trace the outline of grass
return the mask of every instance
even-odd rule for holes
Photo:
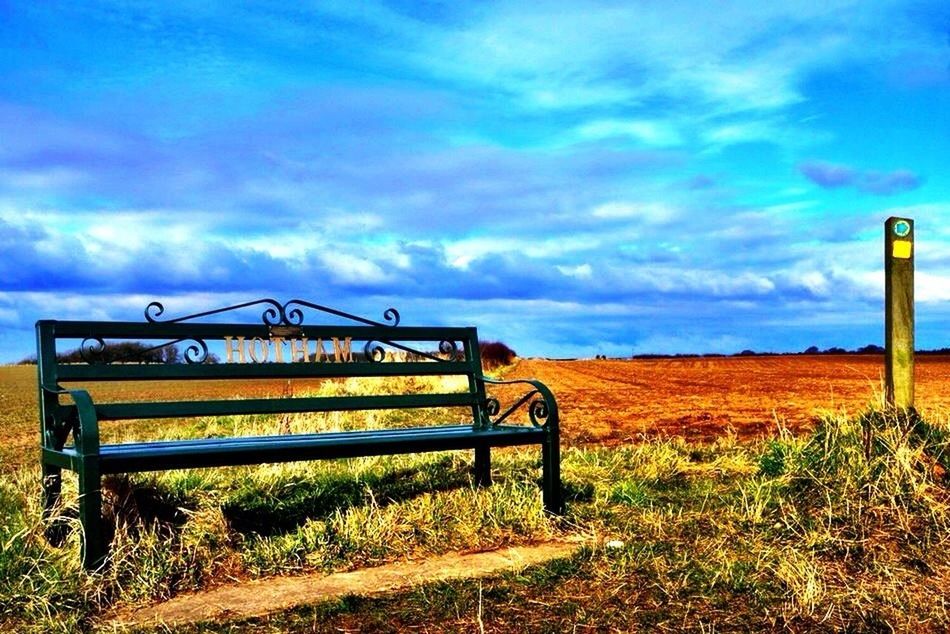
[[[947,586],[950,581],[950,494],[946,470],[950,421],[934,412],[925,420],[870,411],[858,416],[826,415],[807,436],[781,431],[770,439],[745,444],[729,437],[704,445],[671,438],[615,447],[573,447],[564,450],[562,473],[570,500],[568,514],[562,519],[547,518],[540,505],[537,450],[495,451],[496,485],[485,490],[472,487],[468,453],[448,453],[145,474],[109,480],[110,517],[116,526],[112,566],[103,574],[89,575],[80,569],[75,529],[61,550],[46,545],[38,504],[38,470],[24,465],[3,469],[0,494],[0,630],[73,632],[92,628],[98,615],[111,607],[158,600],[228,580],[318,570],[344,570],[403,558],[529,542],[570,534],[584,536],[586,545],[574,557],[491,579],[430,584],[399,595],[370,599],[352,597],[240,623],[194,625],[183,632],[332,631],[570,631],[945,631],[950,629]],[[168,432],[187,436],[342,428],[364,423],[348,416],[209,419]],[[380,413],[373,425],[405,425],[398,413]],[[66,507],[75,503],[73,479],[66,478]],[[328,391],[360,387],[328,384]]]

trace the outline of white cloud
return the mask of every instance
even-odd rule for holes
[[[385,226],[385,219],[380,215],[375,213],[363,212],[350,213],[345,210],[334,210],[331,216],[326,222],[326,227],[333,231],[347,232],[356,231],[367,231],[379,228]]]
[[[596,218],[605,219],[625,219],[638,220],[653,225],[658,225],[668,223],[679,216],[679,210],[668,204],[661,202],[640,202],[614,201],[601,204],[591,210],[591,215]]]
[[[827,277],[820,271],[809,271],[797,276],[792,276],[792,279],[796,281],[802,286],[817,296],[827,296],[831,288],[831,284]]]
[[[775,125],[762,121],[747,121],[739,123],[711,126],[701,134],[707,143],[723,145],[774,139],[778,131]]]
[[[812,70],[880,53],[880,46],[868,47],[867,42],[887,25],[892,3],[883,2],[869,8],[855,0],[831,0],[819,4],[807,2],[706,4],[694,3],[563,4],[558,6],[512,3],[474,14],[462,29],[443,32],[410,32],[419,44],[415,61],[450,79],[482,83],[520,97],[524,107],[573,108],[596,105],[635,105],[654,95],[676,96],[726,112],[776,109],[802,100],[797,82]],[[888,45],[896,53],[901,45],[893,42]],[[451,50],[452,55],[430,53]]]
[[[358,285],[365,284],[379,284],[391,281],[390,277],[377,263],[341,252],[336,252],[331,254],[323,254],[319,257],[322,262],[329,270],[337,283]]]
[[[629,137],[646,145],[656,147],[668,147],[680,145],[684,142],[683,136],[675,125],[669,122],[654,120],[629,120],[603,119],[588,122],[578,127],[575,132],[580,139],[586,140],[616,137]]]
[[[950,301],[950,271],[946,271],[942,273],[933,273],[916,271],[914,280],[915,292],[915,301],[932,303],[939,302],[946,302]]]
[[[86,179],[86,175],[78,169],[59,167],[53,167],[31,170],[0,170],[0,187],[7,187],[21,189],[35,189],[42,190],[46,189],[67,188],[83,183]]]
[[[22,324],[22,318],[19,311],[14,308],[0,306],[0,326],[10,328],[14,328]]]
[[[591,278],[593,270],[590,264],[586,263],[575,266],[564,266],[558,265],[557,268],[562,274],[568,277],[573,277],[579,279],[587,279]]]
[[[455,268],[466,269],[472,261],[486,256],[493,255],[520,254],[531,258],[545,258],[565,255],[598,248],[603,242],[603,236],[591,234],[577,234],[572,236],[559,236],[537,240],[506,236],[476,237],[444,242],[443,246],[447,262]]]

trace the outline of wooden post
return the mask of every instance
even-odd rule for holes
[[[890,217],[885,222],[885,366],[886,400],[888,407],[907,410],[914,407],[914,220],[907,218]]]

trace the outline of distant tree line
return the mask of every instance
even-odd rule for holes
[[[635,354],[630,358],[639,359],[686,358],[712,358],[758,356],[786,356],[809,355],[834,355],[849,354],[868,355],[885,353],[884,347],[874,344],[869,344],[858,348],[850,350],[840,347],[833,347],[822,349],[813,345],[800,352],[758,352],[750,349],[746,349],[734,354],[708,353],[646,354]],[[950,347],[927,350],[917,350],[915,354],[924,355],[950,355]],[[606,355],[596,355],[598,359],[607,359]]]
[[[178,346],[174,344],[158,347],[141,342],[133,341],[125,341],[113,343],[107,343],[102,348],[94,344],[86,347],[85,351],[79,348],[56,354],[58,363],[117,363],[126,362],[135,363],[176,364],[185,363],[186,360]],[[36,364],[36,356],[32,355],[21,360],[18,364]],[[218,363],[219,359],[217,355],[209,353],[204,363]]]

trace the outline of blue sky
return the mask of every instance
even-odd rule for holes
[[[939,2],[808,1],[727,3],[607,2],[304,2],[296,3],[0,2],[0,361],[22,358],[33,350],[32,325],[37,318],[141,318],[145,304],[157,298],[176,314],[264,297],[308,299],[372,317],[395,305],[407,324],[475,324],[484,338],[503,339],[524,355],[583,356],[660,352],[796,351],[811,345],[852,347],[883,341],[882,223],[891,214],[917,219],[918,343],[925,348],[950,344],[950,4]]]

